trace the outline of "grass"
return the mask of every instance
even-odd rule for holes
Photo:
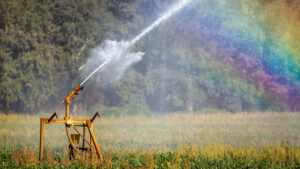
[[[95,167],[104,168],[300,168],[300,149],[298,148],[287,146],[264,147],[259,148],[255,147],[241,147],[237,148],[229,145],[211,144],[213,145],[200,146],[194,145],[181,147],[167,152],[149,151],[120,151],[108,150],[105,154],[105,160],[101,164],[99,161],[86,158],[69,161],[64,156],[53,156],[51,152],[47,152],[47,160],[43,162],[38,162],[37,155],[34,151],[26,149],[17,150],[13,153],[0,153],[0,158],[2,159],[1,168],[52,168],[97,168]]]
[[[105,117],[96,120],[94,126],[95,133],[106,160],[102,163],[98,163],[97,160],[83,159],[79,159],[72,161],[66,160],[66,148],[68,144],[63,124],[59,125],[47,124],[45,127],[45,147],[49,147],[45,153],[48,158],[43,162],[38,162],[39,124],[39,118],[50,116],[45,114],[32,116],[28,115],[10,115],[0,114],[1,121],[0,126],[0,168],[32,167],[33,168],[49,168],[53,167],[60,168],[96,167],[107,168],[225,168],[300,168],[300,114],[294,113],[257,113],[249,114],[243,113],[231,114],[222,113],[218,114],[181,114],[155,115],[151,116],[141,115],[114,117]],[[90,115],[83,116],[72,116],[72,119],[80,119],[85,118]]]

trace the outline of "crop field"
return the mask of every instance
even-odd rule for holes
[[[111,117],[102,117],[94,122],[94,130],[105,160],[101,163],[95,158],[81,157],[70,162],[67,158],[67,150],[68,142],[65,133],[64,124],[45,124],[45,158],[44,162],[38,162],[39,128],[39,118],[46,115],[32,115],[0,114],[0,168],[53,168],[97,168],[214,168],[300,168],[300,114],[294,113],[253,113],[249,114],[243,113],[229,114],[225,113],[209,114],[181,114],[154,115],[142,115]],[[74,116],[73,119],[85,118],[83,116]]]

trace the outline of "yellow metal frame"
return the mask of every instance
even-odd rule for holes
[[[80,154],[84,151],[87,151],[92,152],[95,150],[98,157],[101,161],[103,161],[103,157],[102,155],[96,139],[93,130],[93,121],[94,121],[96,117],[100,117],[99,113],[98,112],[90,119],[76,120],[72,120],[69,116],[69,112],[70,108],[71,100],[75,98],[74,95],[77,95],[79,91],[83,90],[83,87],[79,86],[77,86],[63,101],[63,105],[64,103],[66,107],[65,118],[62,120],[53,120],[54,116],[58,119],[56,112],[49,118],[41,118],[40,123],[40,137],[39,158],[40,162],[43,158],[43,142],[44,128],[44,124],[55,123],[65,123],[65,127],[67,136],[70,143],[69,148],[69,155],[70,159],[75,157],[75,152]],[[77,144],[74,143],[71,137],[69,130],[71,128],[73,128],[76,133],[79,134],[83,141],[82,146],[83,147],[77,147]],[[90,137],[90,141],[89,142],[85,136],[85,128],[88,128],[89,133]],[[79,133],[81,132],[75,127],[82,127],[83,129],[83,133]],[[85,147],[85,142],[86,142],[89,147]]]

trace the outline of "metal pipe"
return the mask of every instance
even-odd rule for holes
[[[89,132],[90,132],[91,138],[95,146],[96,151],[99,159],[102,161],[103,161],[103,157],[101,153],[100,149],[96,140],[93,130],[90,126],[91,126],[91,124],[89,120],[87,120],[87,124]]]
[[[83,131],[83,139],[85,138],[85,126],[84,124]],[[85,145],[84,143],[86,142],[83,141],[82,146],[83,149]],[[90,144],[90,146],[91,146],[91,145]]]
[[[40,145],[39,158],[40,162],[43,158],[43,141],[44,127],[44,118],[41,118],[40,123]]]

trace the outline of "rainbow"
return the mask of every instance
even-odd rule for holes
[[[183,25],[189,25],[191,28],[187,36],[202,45],[207,51],[218,50],[214,56],[219,60],[232,66],[248,80],[252,81],[264,91],[269,93],[271,97],[277,100],[285,105],[286,110],[291,111],[300,111],[300,12],[300,4],[296,1],[292,1],[288,3],[283,0],[275,0],[269,3],[258,0],[246,0],[242,1],[234,0],[214,0],[212,1],[195,1],[190,8],[183,13],[181,20],[187,22]]]

